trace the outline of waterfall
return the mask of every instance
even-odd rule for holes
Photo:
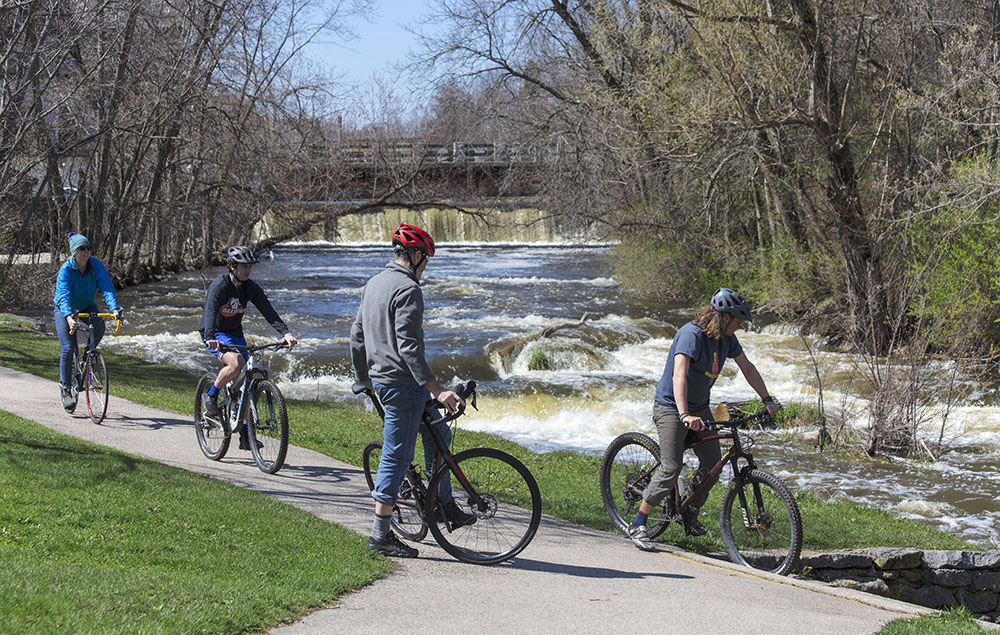
[[[374,212],[346,215],[334,222],[317,224],[306,234],[299,236],[299,240],[312,241],[322,240],[349,243],[375,243],[387,241],[402,221],[426,229],[438,243],[555,243],[586,242],[583,237],[561,232],[549,213],[539,209],[525,208],[506,210],[479,208],[470,214],[451,209],[432,208],[418,211],[399,208],[387,208]],[[268,212],[255,229],[266,234],[268,228],[279,232],[283,224],[274,212]],[[281,213],[287,216],[287,209]]]

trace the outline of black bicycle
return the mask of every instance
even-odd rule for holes
[[[240,377],[231,382],[227,389],[219,392],[219,406],[221,420],[208,417],[203,411],[202,395],[206,393],[215,381],[216,374],[206,372],[199,380],[195,394],[194,413],[195,428],[199,446],[207,458],[218,461],[227,454],[234,431],[245,436],[244,441],[248,445],[260,470],[269,474],[276,473],[283,466],[287,451],[289,430],[285,400],[277,385],[270,381],[267,370],[257,359],[255,353],[264,350],[277,350],[288,346],[283,341],[255,346],[221,345],[221,351],[248,351],[249,357]]]
[[[490,448],[473,448],[453,455],[438,433],[439,426],[449,424],[465,412],[462,405],[457,411],[435,419],[431,408],[426,409],[422,425],[427,427],[435,445],[434,469],[426,482],[419,466],[411,463],[402,482],[393,511],[391,525],[402,536],[412,541],[420,541],[426,537],[428,529],[442,548],[458,560],[474,564],[495,564],[505,561],[523,551],[534,537],[541,520],[541,497],[537,483],[527,468],[516,458],[502,451]],[[462,510],[475,516],[477,521],[469,525],[455,526],[447,519],[440,498],[440,491],[445,479],[450,479],[455,502]],[[382,441],[371,441],[363,449],[363,469],[369,488],[374,489],[382,447]],[[475,381],[457,387],[454,391],[475,408]],[[385,413],[374,393],[363,384],[354,384],[354,394],[367,394],[377,411],[384,420]]]
[[[659,537],[671,522],[682,522],[682,515],[694,497],[702,493],[727,464],[731,464],[733,475],[724,493],[720,514],[721,535],[729,558],[735,563],[784,575],[794,570],[799,560],[803,537],[801,516],[794,498],[785,485],[772,475],[758,469],[752,455],[753,441],[751,437],[741,438],[738,428],[767,418],[766,410],[750,416],[732,420],[705,421],[706,425],[730,430],[697,439],[691,434],[685,450],[709,441],[728,439],[733,443],[701,483],[692,483],[692,491],[682,493],[680,484],[649,516],[648,532],[651,538]],[[614,523],[624,532],[642,502],[642,494],[660,464],[660,447],[651,437],[637,432],[627,432],[615,438],[605,451],[600,472],[600,488],[605,508]],[[721,419],[723,410],[716,410],[716,417]]]
[[[97,313],[93,314],[74,312],[73,316],[77,323],[77,329],[88,333],[83,353],[80,354],[78,342],[73,348],[76,360],[74,381],[71,388],[75,402],[80,392],[85,393],[89,417],[96,424],[101,424],[105,418],[108,406],[110,382],[103,356],[94,342],[93,328],[89,321],[93,318],[115,318],[116,322],[113,334],[117,335],[123,322],[120,317],[112,313]],[[75,336],[75,331],[71,331],[70,335]]]

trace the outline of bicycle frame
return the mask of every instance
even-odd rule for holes
[[[256,360],[255,352],[259,350],[276,347],[275,343],[269,345],[244,347],[233,345],[223,345],[219,348],[224,352],[238,352],[245,349],[248,353],[248,358],[241,372],[242,376],[233,381],[233,385],[238,383],[239,387],[236,392],[232,392],[232,385],[226,389],[230,391],[230,398],[238,396],[238,405],[236,418],[237,426],[245,421],[250,401],[247,396],[251,394],[254,385],[258,382],[269,378],[268,370]]]
[[[471,498],[479,511],[485,511],[486,507],[480,495],[476,492],[471,483],[454,460],[454,456],[437,431],[437,426],[444,425],[464,414],[465,405],[458,408],[455,412],[446,414],[438,419],[431,421],[426,408],[420,425],[427,428],[435,446],[434,458],[432,470],[428,477],[428,482],[441,470],[447,468],[455,475],[463,489]],[[380,417],[384,420],[385,412],[373,391],[366,388],[362,390],[371,400]],[[475,393],[475,382],[471,380],[462,392],[463,399]],[[415,464],[411,464],[408,470],[416,474]],[[434,402],[428,402],[428,407]]]
[[[715,465],[708,471],[707,475],[700,484],[691,491],[683,500],[679,500],[679,490],[675,485],[675,498],[679,510],[686,508],[695,497],[704,492],[708,483],[714,484],[715,477],[719,475],[727,463],[731,464],[733,472],[733,478],[741,483],[744,472],[757,468],[751,452],[744,452],[742,443],[736,426],[741,424],[737,422],[710,422],[711,425],[731,427],[730,431],[704,437],[691,444],[685,444],[685,450],[692,449],[704,443],[726,439],[732,440],[732,444]],[[740,504],[745,508],[745,502],[741,488],[740,495]],[[746,465],[740,469],[739,464],[740,459],[746,460]],[[659,462],[653,469],[651,473],[659,467]]]

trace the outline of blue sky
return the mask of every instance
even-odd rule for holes
[[[428,10],[425,0],[377,0],[372,2],[373,8],[371,22],[358,19],[354,24],[359,39],[343,44],[322,44],[312,46],[309,56],[339,75],[343,74],[346,81],[358,84],[364,83],[370,79],[373,72],[387,72],[391,64],[406,61],[407,52],[415,45],[416,38],[403,27],[407,25],[415,27]]]

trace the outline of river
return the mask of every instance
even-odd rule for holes
[[[442,382],[472,378],[480,382],[480,412],[462,419],[462,426],[496,433],[538,451],[571,450],[599,455],[614,436],[626,430],[653,431],[650,415],[652,396],[676,328],[690,319],[694,308],[643,304],[628,300],[610,274],[610,248],[594,244],[441,244],[424,277],[426,343],[432,368]],[[995,470],[1000,449],[1000,412],[992,403],[992,391],[975,395],[950,413],[946,436],[955,449],[936,461],[897,460],[861,465],[793,443],[787,433],[760,433],[756,453],[761,464],[797,489],[810,489],[825,497],[849,499],[924,521],[986,547],[1000,525],[1000,474]],[[285,394],[298,399],[334,400],[363,407],[352,394],[348,336],[364,282],[382,268],[392,254],[387,245],[315,243],[284,244],[252,272],[301,343],[295,350],[266,358]],[[219,268],[177,276],[120,292],[120,302],[129,309],[126,334],[105,338],[105,348],[199,372],[215,367],[214,358],[199,350],[198,326],[207,285],[224,270]],[[784,402],[816,403],[815,373],[796,330],[778,323],[738,334],[749,358],[758,366],[772,393]],[[849,354],[819,349],[817,356],[824,381],[826,404],[859,426],[866,420],[865,401],[855,394],[863,374]],[[755,395],[730,362],[713,390],[713,401],[743,401]],[[243,320],[247,334],[267,338],[277,335],[254,309]],[[529,370],[532,356],[544,355],[548,369]],[[537,337],[546,327],[557,327],[548,337]]]

